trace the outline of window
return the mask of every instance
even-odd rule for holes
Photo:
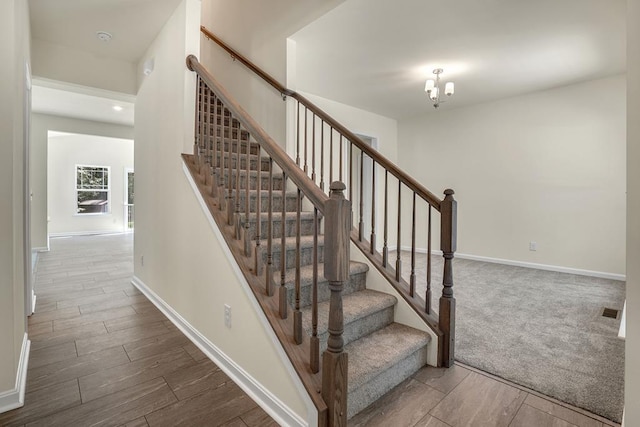
[[[90,166],[76,165],[76,192],[77,214],[102,214],[110,212],[109,175],[109,167],[97,166]]]
[[[125,172],[125,210],[126,226],[126,230],[133,230],[134,226],[134,171],[128,168]]]

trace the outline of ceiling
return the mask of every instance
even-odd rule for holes
[[[480,103],[623,73],[626,69],[626,2],[622,0],[458,0],[454,2],[427,0],[348,0],[290,37],[296,41],[296,88],[301,90],[390,117],[401,118],[435,111],[424,91],[424,84],[434,68],[444,68],[442,79],[455,81],[456,93],[440,109],[452,108]]]
[[[182,0],[29,0],[31,33],[33,39],[38,39],[90,53],[97,56],[137,63]],[[129,95],[43,79],[34,79],[32,98],[33,112],[133,126],[134,120],[134,107],[135,97]],[[106,31],[114,37],[107,43],[100,41],[96,36],[96,31]],[[122,107],[123,111],[114,111],[114,104]]]
[[[101,56],[132,62],[137,62],[157,35],[182,0],[29,0],[31,29],[32,38],[44,40]],[[113,38],[108,44],[97,39],[96,31],[105,31],[112,34]]]
[[[34,79],[32,89],[32,112],[39,113],[124,125],[134,126],[134,107],[135,97],[128,95],[91,88],[50,81],[43,79]],[[122,107],[120,111],[115,111],[114,106]]]

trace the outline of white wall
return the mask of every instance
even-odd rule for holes
[[[121,60],[100,56],[66,46],[55,44],[43,40],[33,39],[33,72],[35,76],[118,92],[135,94],[137,89],[136,70],[136,64]]]
[[[25,193],[23,171],[25,83],[26,79],[25,64],[29,62],[29,16],[27,2],[15,0],[0,1],[0,100],[0,204],[0,412],[19,404],[19,398],[16,387],[20,385],[17,376],[22,345],[26,330],[26,320],[24,304],[24,243],[23,233],[24,199]]]
[[[47,185],[48,131],[53,131],[82,134],[124,139],[133,139],[133,127],[50,115],[44,114],[32,114],[31,132],[30,134],[31,154],[30,181],[32,197],[31,216],[31,244],[34,249],[41,249],[48,248],[48,240]]]
[[[373,138],[376,145],[375,149],[392,162],[397,164],[398,158],[398,124],[396,120],[315,95],[304,92],[304,88],[297,88],[300,93],[355,134]],[[380,251],[383,244],[383,233],[384,175],[381,167],[376,167],[376,245]],[[353,180],[354,190],[353,206],[354,226],[359,220],[359,150],[354,149],[354,176]],[[396,217],[397,208],[395,203],[391,202],[388,208],[389,222],[389,246],[395,245],[395,221],[391,222],[391,219]],[[339,145],[336,137],[334,141],[334,180],[339,179],[338,171],[339,161],[338,155]],[[397,181],[390,177],[388,191],[389,201],[395,201],[397,196]],[[289,141],[288,152],[293,155],[295,151],[293,141]],[[325,169],[328,174],[328,148],[325,148]],[[349,179],[346,170],[342,180],[348,185]],[[372,223],[369,215],[363,220],[367,224]],[[295,127],[295,120],[289,119],[290,126]],[[326,177],[325,190],[329,185],[329,177]],[[367,231],[365,238],[370,240],[370,232]],[[295,137],[295,128],[292,135],[291,140]],[[344,163],[346,168],[348,163],[345,157]],[[368,205],[364,210],[370,212]],[[319,133],[316,139],[320,141]],[[330,142],[325,139],[325,145]],[[319,147],[317,149],[319,158]]]
[[[68,235],[99,232],[125,232],[126,218],[124,211],[125,189],[125,171],[134,167],[134,142],[130,140],[80,134],[49,135],[48,154],[48,192],[49,235]],[[103,166],[110,167],[110,195],[109,200],[110,212],[102,214],[77,214],[76,183],[76,165]]]
[[[619,274],[625,274],[625,76],[616,76],[470,107],[437,112],[399,121],[399,164],[428,188],[440,195],[443,188],[454,188],[458,202],[458,253]],[[529,241],[537,241],[537,252],[529,251]]]
[[[230,2],[223,0],[204,0],[203,5],[202,24],[228,44],[283,84],[287,81],[287,38],[307,24],[339,4],[345,0],[327,0],[320,2],[289,0],[242,0]],[[254,117],[273,138],[284,146],[285,132],[285,104],[271,87],[239,63],[232,62],[230,56],[214,43],[203,38],[200,60],[231,93],[247,112]]]
[[[288,360],[281,358],[277,344],[270,339],[265,326],[227,259],[222,245],[216,238],[183,172],[180,153],[192,152],[193,136],[195,77],[184,65],[187,54],[198,54],[199,46],[198,27],[187,24],[199,16],[199,1],[185,0],[176,11],[142,59],[155,57],[155,68],[152,74],[144,79],[136,98],[135,151],[136,189],[136,230],[134,240],[135,276],[161,298],[259,384],[269,391],[302,419],[307,419],[309,401],[287,369]],[[232,307],[233,329],[227,329],[224,325],[224,303]]]
[[[638,118],[640,114],[640,52],[637,47],[640,42],[640,0],[628,0],[627,25],[628,36],[627,43],[627,192],[627,251],[626,256],[627,278],[627,302],[625,372],[625,425],[629,427],[640,425],[640,285],[640,218],[640,122]]]

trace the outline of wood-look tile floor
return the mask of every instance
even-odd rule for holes
[[[580,409],[572,407],[469,367],[456,363],[451,369],[425,367],[395,388],[377,402],[364,410],[350,421],[349,426],[438,427],[571,427],[602,427],[619,425]]]
[[[51,239],[51,252],[39,254],[35,275],[36,311],[29,319],[28,328],[31,345],[24,407],[0,415],[0,426],[220,426],[248,427],[257,426],[277,426],[274,421],[176,328],[130,283],[133,274],[132,251],[133,239],[130,235],[89,236]]]
[[[32,342],[24,407],[0,415],[0,426],[213,426],[223,425],[229,427],[276,426],[275,422],[159,312],[150,302],[131,285],[132,269],[132,235],[111,235],[52,239],[50,252],[40,254],[37,265],[36,286],[37,310],[29,320],[29,337]],[[450,369],[424,368],[351,420],[350,426],[428,427],[493,426],[528,427],[602,427],[616,424],[467,367],[456,365]]]

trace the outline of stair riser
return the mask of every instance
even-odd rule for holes
[[[314,231],[314,223],[313,219],[301,219],[301,236],[307,236],[312,235]],[[297,231],[295,218],[287,218],[285,221],[285,237],[291,237],[295,236]],[[275,219],[276,217],[280,217],[279,212],[274,214],[273,226],[272,227],[273,239],[280,238],[282,235],[281,219]],[[261,219],[261,239],[265,241],[264,243],[266,246],[266,240],[268,236],[268,219]],[[255,240],[256,232],[256,227],[257,223],[253,217],[250,221],[250,225],[249,229],[251,238]],[[244,228],[244,218],[241,222]]]
[[[313,258],[313,247],[301,247],[300,251],[301,261],[301,266],[311,265]],[[297,251],[295,246],[286,248],[286,263],[285,268],[288,269],[296,267],[296,257]],[[272,253],[272,261],[273,269],[280,270],[281,253],[279,243],[277,246],[275,241]],[[318,246],[318,254],[319,262],[324,262],[324,251],[323,245],[319,243]],[[266,265],[267,259],[266,246],[263,255],[263,260]],[[281,281],[277,280],[275,284],[279,285]]]
[[[377,400],[396,386],[408,378],[427,363],[427,345],[410,355],[406,358],[384,371],[368,382],[349,393],[348,401],[347,418],[351,418]]]
[[[227,132],[225,132],[225,140],[223,143],[219,141],[215,144],[215,149],[219,152],[222,145],[224,153],[229,153],[229,145],[231,144],[232,153],[237,153],[240,148],[240,153],[246,155],[247,149],[247,144],[246,140],[244,140],[238,144],[238,141],[233,140],[229,142]],[[259,147],[254,143],[249,144],[250,154],[253,155],[258,155]]]
[[[281,193],[282,188],[283,180],[281,175],[273,176],[273,191],[280,191]],[[269,184],[269,178],[268,173],[261,172],[261,190],[268,190]],[[250,189],[253,190],[257,189],[257,176],[255,173],[251,175],[249,181]],[[241,171],[240,180],[240,189],[246,189],[247,181],[246,176],[246,172]],[[231,180],[231,184],[235,189],[236,183],[236,175],[233,171]],[[228,170],[225,170],[223,175],[225,179],[225,183],[228,179]]]
[[[394,319],[394,307],[392,306],[365,317],[360,318],[344,326],[344,332],[343,334],[344,346],[362,337],[385,327],[392,323]],[[320,342],[320,351],[321,353],[325,351],[327,347],[328,332],[324,332],[318,335]],[[306,332],[310,335],[311,331]]]
[[[282,208],[282,195],[281,192],[277,194],[273,193],[273,213],[274,219],[279,213],[281,216]],[[296,196],[287,194],[285,208],[288,213],[296,210],[297,198]],[[262,192],[261,197],[261,201],[260,212],[268,212],[269,206],[269,201],[268,192]],[[257,206],[257,199],[256,192],[252,192],[249,197],[249,212],[256,212]],[[245,204],[246,194],[244,191],[240,191],[239,204],[239,213],[245,213]],[[233,199],[234,191],[232,194],[232,200],[234,204],[234,212],[236,200]],[[227,198],[227,202],[231,201]]]
[[[262,156],[260,163],[261,171],[268,172],[269,168],[269,159]],[[256,171],[258,164],[258,160],[257,156],[250,156],[250,169]],[[237,158],[237,154],[233,153],[231,163],[232,170],[236,171],[238,163]],[[240,155],[240,165],[241,171],[244,170],[246,171],[246,154],[244,155]],[[228,153],[223,153],[224,163],[224,168],[227,169],[229,168],[229,164]],[[218,169],[220,166],[220,154],[218,151],[216,155]]]
[[[351,274],[349,280],[344,285],[342,294],[345,295],[358,291],[364,290],[366,287],[366,272]],[[318,272],[318,302],[328,301],[330,296],[330,291],[328,287],[328,282],[324,277],[324,272],[320,270]],[[305,283],[301,288],[301,307],[306,307],[311,305],[312,301],[312,285]],[[295,301],[295,289],[291,288],[287,290],[289,301]],[[278,273],[276,273],[276,284],[280,285],[280,277]],[[275,268],[279,269],[279,264],[277,264]]]
[[[222,126],[220,121],[216,122],[211,122],[207,126],[203,124],[202,128],[197,130],[197,136],[201,136],[208,139],[205,140],[211,141],[211,136],[214,135],[219,138],[224,134],[225,139],[230,139],[235,142],[238,138],[242,141],[247,141],[250,139],[250,135],[247,131],[236,128],[230,128],[226,125]]]

